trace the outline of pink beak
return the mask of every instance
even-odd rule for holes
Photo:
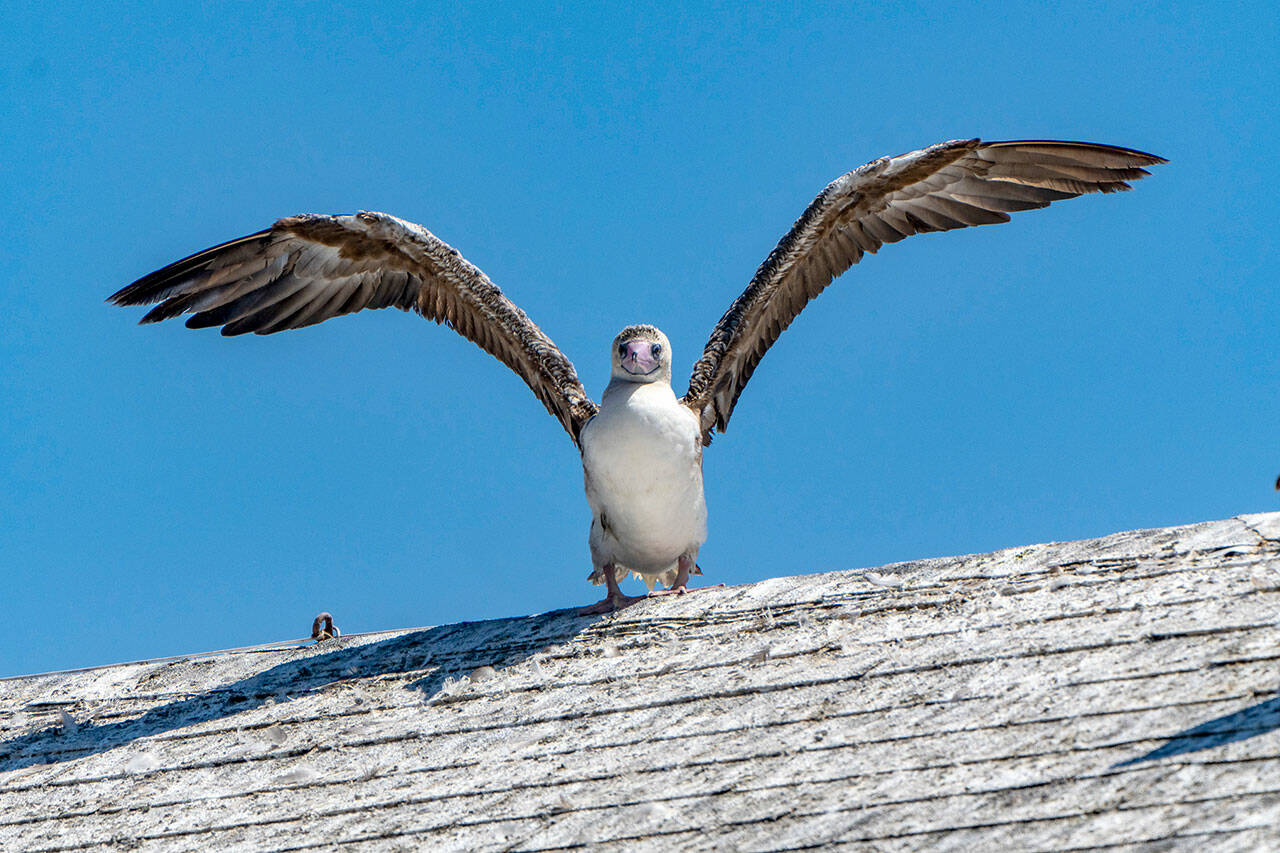
[[[624,350],[620,357],[620,363],[627,372],[636,375],[646,375],[657,369],[660,361],[654,357],[651,350],[652,342],[644,340],[633,340],[623,345]]]

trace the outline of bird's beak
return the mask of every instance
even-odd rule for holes
[[[620,363],[624,370],[633,375],[647,375],[658,369],[660,362],[653,357],[651,350],[651,341],[635,340],[625,344],[625,351],[620,357]]]

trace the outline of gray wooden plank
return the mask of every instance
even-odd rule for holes
[[[862,570],[793,577],[646,603],[602,620],[567,612],[348,638],[303,648],[261,649],[0,680],[0,848],[57,850],[139,843],[145,849],[367,846],[376,849],[829,849],[1132,849],[1245,850],[1276,845],[1280,802],[1280,703],[1275,684],[1277,605],[1280,601],[1280,513]]]

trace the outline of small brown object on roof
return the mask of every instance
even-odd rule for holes
[[[311,638],[318,642],[328,639],[332,639],[340,636],[340,632],[334,623],[330,612],[322,612],[315,617],[313,622]]]

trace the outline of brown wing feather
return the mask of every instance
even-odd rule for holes
[[[1009,221],[1008,212],[1043,207],[1054,201],[1087,193],[1129,190],[1128,182],[1148,175],[1141,167],[1166,162],[1163,158],[1133,150],[1089,143],[1032,140],[986,143],[973,139],[947,142],[900,156],[876,160],[836,179],[818,195],[759,268],[749,285],[719,321],[693,371],[684,403],[700,415],[705,443],[714,429],[724,431],[740,393],[766,351],[811,299],[865,254],[914,234]]]
[[[346,216],[303,215],[279,220],[271,228],[200,252],[142,278],[108,298],[118,305],[158,304],[141,321],[154,322],[187,313],[189,328],[221,326],[223,335],[267,334],[305,326],[364,309],[399,308],[448,325],[517,372],[576,441],[581,427],[597,411],[570,362],[548,337],[479,270],[424,228],[385,214],[366,212]]]

